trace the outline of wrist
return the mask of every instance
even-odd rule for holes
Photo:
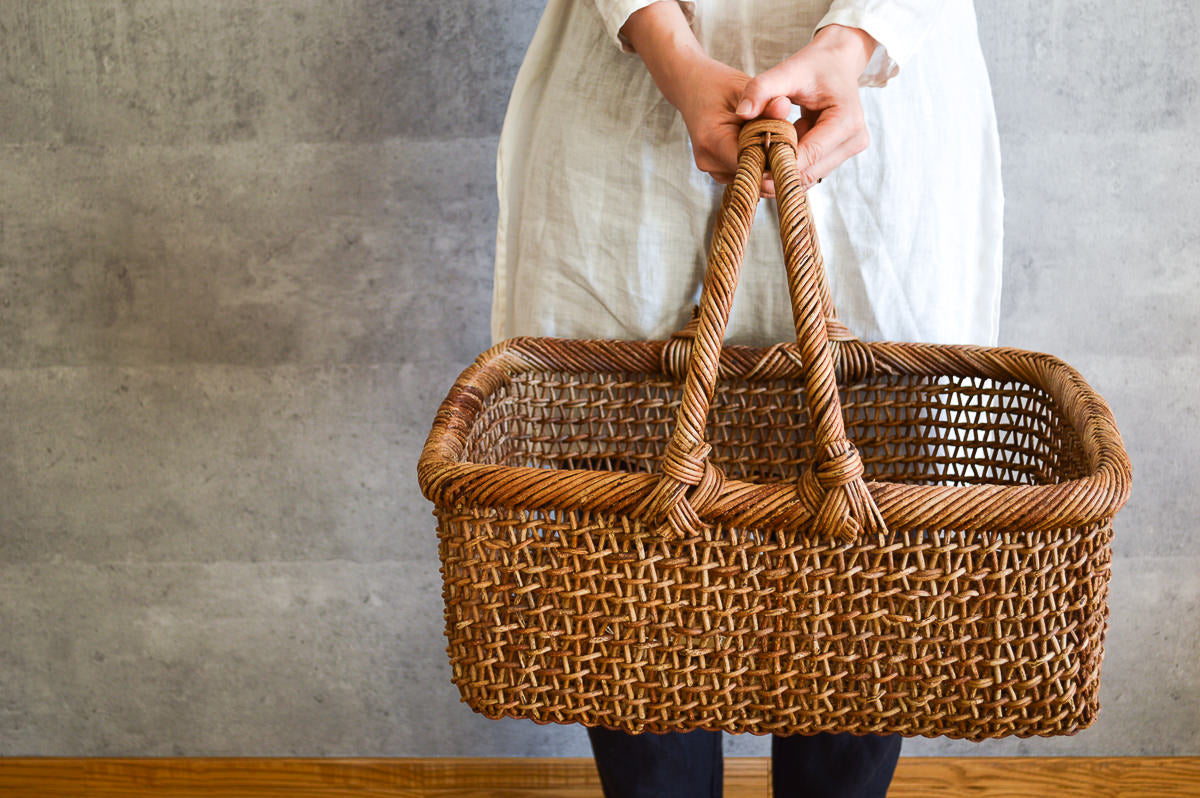
[[[684,54],[672,61],[670,68],[671,77],[658,82],[659,87],[665,98],[689,121],[696,114],[703,113],[713,102],[715,88],[724,85],[725,73],[731,69],[707,55],[702,49]]]
[[[872,36],[862,29],[835,24],[831,24],[820,29],[814,36],[812,44],[828,52],[857,77],[862,75],[878,44]]]

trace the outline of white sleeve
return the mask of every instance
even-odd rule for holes
[[[611,40],[621,49],[625,52],[631,53],[635,51],[626,38],[620,34],[620,30],[628,19],[635,11],[652,4],[658,0],[594,0],[604,26]],[[694,0],[677,0],[690,25],[694,17]]]
[[[898,73],[900,66],[912,56],[946,4],[947,0],[834,0],[829,11],[818,24],[817,29],[833,24],[863,29],[879,43],[860,79],[860,86],[882,86]]]

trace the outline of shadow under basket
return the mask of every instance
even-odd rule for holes
[[[703,728],[739,732],[793,734],[843,731],[966,738],[1071,734],[1095,719],[1110,572],[1112,517],[1129,492],[1129,464],[1107,406],[1071,367],[1050,355],[1013,349],[849,341],[832,344],[846,433],[858,446],[869,487],[888,530],[846,542],[817,537],[794,485],[815,457],[797,346],[725,347],[707,423],[712,461],[726,478],[698,533],[671,541],[639,511],[654,488],[678,410],[682,377],[666,364],[685,361],[689,343],[513,339],[487,351],[462,376],[442,406],[421,461],[421,484],[437,507],[450,661],[463,700],[483,715],[657,732]]]

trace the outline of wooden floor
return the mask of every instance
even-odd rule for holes
[[[597,798],[601,795],[593,766],[589,759],[171,759],[162,758],[126,759],[0,758],[0,796],[116,798],[351,798]],[[1200,757],[1172,758],[902,758],[889,798],[1197,798],[1200,794]],[[726,759],[726,798],[768,797],[768,761],[759,757]]]

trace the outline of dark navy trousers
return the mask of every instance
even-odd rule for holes
[[[634,735],[600,728],[587,729],[606,798],[722,798],[722,733],[701,730],[684,733]],[[885,798],[896,765],[902,740],[898,735],[821,734],[810,736],[774,737],[772,744],[773,798]]]

